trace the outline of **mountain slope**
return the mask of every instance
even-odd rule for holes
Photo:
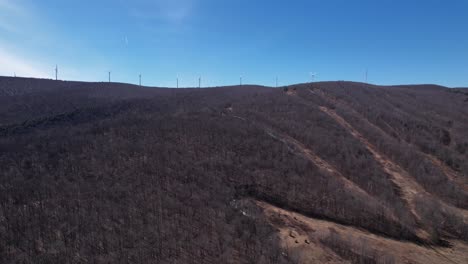
[[[465,263],[468,259],[468,105],[467,95],[460,91],[432,85],[383,87],[351,82],[328,82],[296,85],[279,89],[256,86],[229,87],[208,89],[162,89],[110,83],[86,83],[0,77],[0,237],[0,262],[5,263],[110,263],[130,262],[187,263],[309,263],[315,261],[327,263],[432,263]]]

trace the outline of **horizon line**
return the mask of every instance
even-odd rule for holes
[[[16,76],[0,75],[0,78],[23,79],[45,80],[61,82],[68,82],[91,83],[89,84],[96,83],[125,84],[145,88],[152,88],[175,89],[203,89],[216,88],[231,87],[254,86],[278,89],[288,87],[308,84],[333,83],[337,83],[341,82],[361,84],[372,86],[383,87],[413,86],[421,86],[428,85],[437,86],[450,89],[468,89],[468,87],[451,87],[443,85],[432,83],[424,83],[402,84],[396,84],[386,85],[371,83],[361,82],[357,81],[337,80],[318,81],[314,82],[309,82],[297,83],[279,86],[278,87],[258,84],[250,84],[246,83],[240,84],[235,84],[216,86],[205,86],[197,87],[199,86],[177,87],[152,86],[144,85],[140,85],[136,83],[123,82],[93,81],[71,80],[65,80],[49,78],[34,77]]]

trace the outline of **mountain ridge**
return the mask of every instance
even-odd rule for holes
[[[0,236],[0,261],[5,263],[18,262],[116,262],[124,258],[131,262],[190,263],[400,263],[407,260],[417,263],[465,263],[468,259],[468,149],[467,132],[468,105],[463,94],[451,89],[433,85],[378,86],[354,82],[316,82],[273,88],[248,85],[206,89],[181,89],[149,88],[126,84],[67,82],[47,80],[0,78],[0,171]]]

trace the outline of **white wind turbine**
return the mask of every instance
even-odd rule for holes
[[[317,75],[317,73],[313,72],[308,73],[310,74],[311,80],[313,83]]]

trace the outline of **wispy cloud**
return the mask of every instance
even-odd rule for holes
[[[22,10],[15,4],[11,1],[7,0],[0,0],[0,31],[16,32],[16,28],[14,18],[22,15]]]
[[[17,5],[18,1],[4,0],[0,0],[0,10],[4,11],[13,12],[16,14],[20,13],[24,13],[23,12],[22,8],[21,8]]]
[[[60,36],[49,29],[48,22],[41,15],[40,11],[29,0],[0,0],[0,75],[11,76],[15,75],[24,77],[51,78],[54,76],[53,69],[56,63],[60,63],[60,57],[43,51],[52,49]],[[75,78],[77,79],[81,77],[78,71],[74,69],[74,65],[59,65],[62,73],[58,76],[63,79]],[[34,44],[29,43],[30,39],[34,39]],[[59,42],[63,45],[64,42]]]
[[[45,78],[48,75],[37,69],[41,69],[35,63],[31,63],[30,60],[26,59],[27,55],[25,56],[17,55],[21,53],[17,47],[13,49],[13,47],[18,45],[7,45],[8,38],[24,31],[24,26],[30,22],[32,16],[28,9],[26,9],[22,0],[0,0],[0,32],[3,36],[0,42],[0,74],[5,75],[12,75],[15,73],[20,76],[35,77]]]
[[[11,51],[6,50],[0,46],[0,61],[3,63],[0,63],[0,75],[12,76],[15,72],[17,76],[30,77],[45,78],[52,77],[39,69],[44,68],[30,62],[29,60],[25,59],[13,54]]]
[[[188,18],[189,18],[193,10],[195,4],[195,0],[152,0],[154,1],[146,0],[139,0],[132,2],[132,7],[129,7],[131,17],[132,16],[140,19],[151,20],[158,20],[162,22],[175,24],[179,24],[183,22]]]

